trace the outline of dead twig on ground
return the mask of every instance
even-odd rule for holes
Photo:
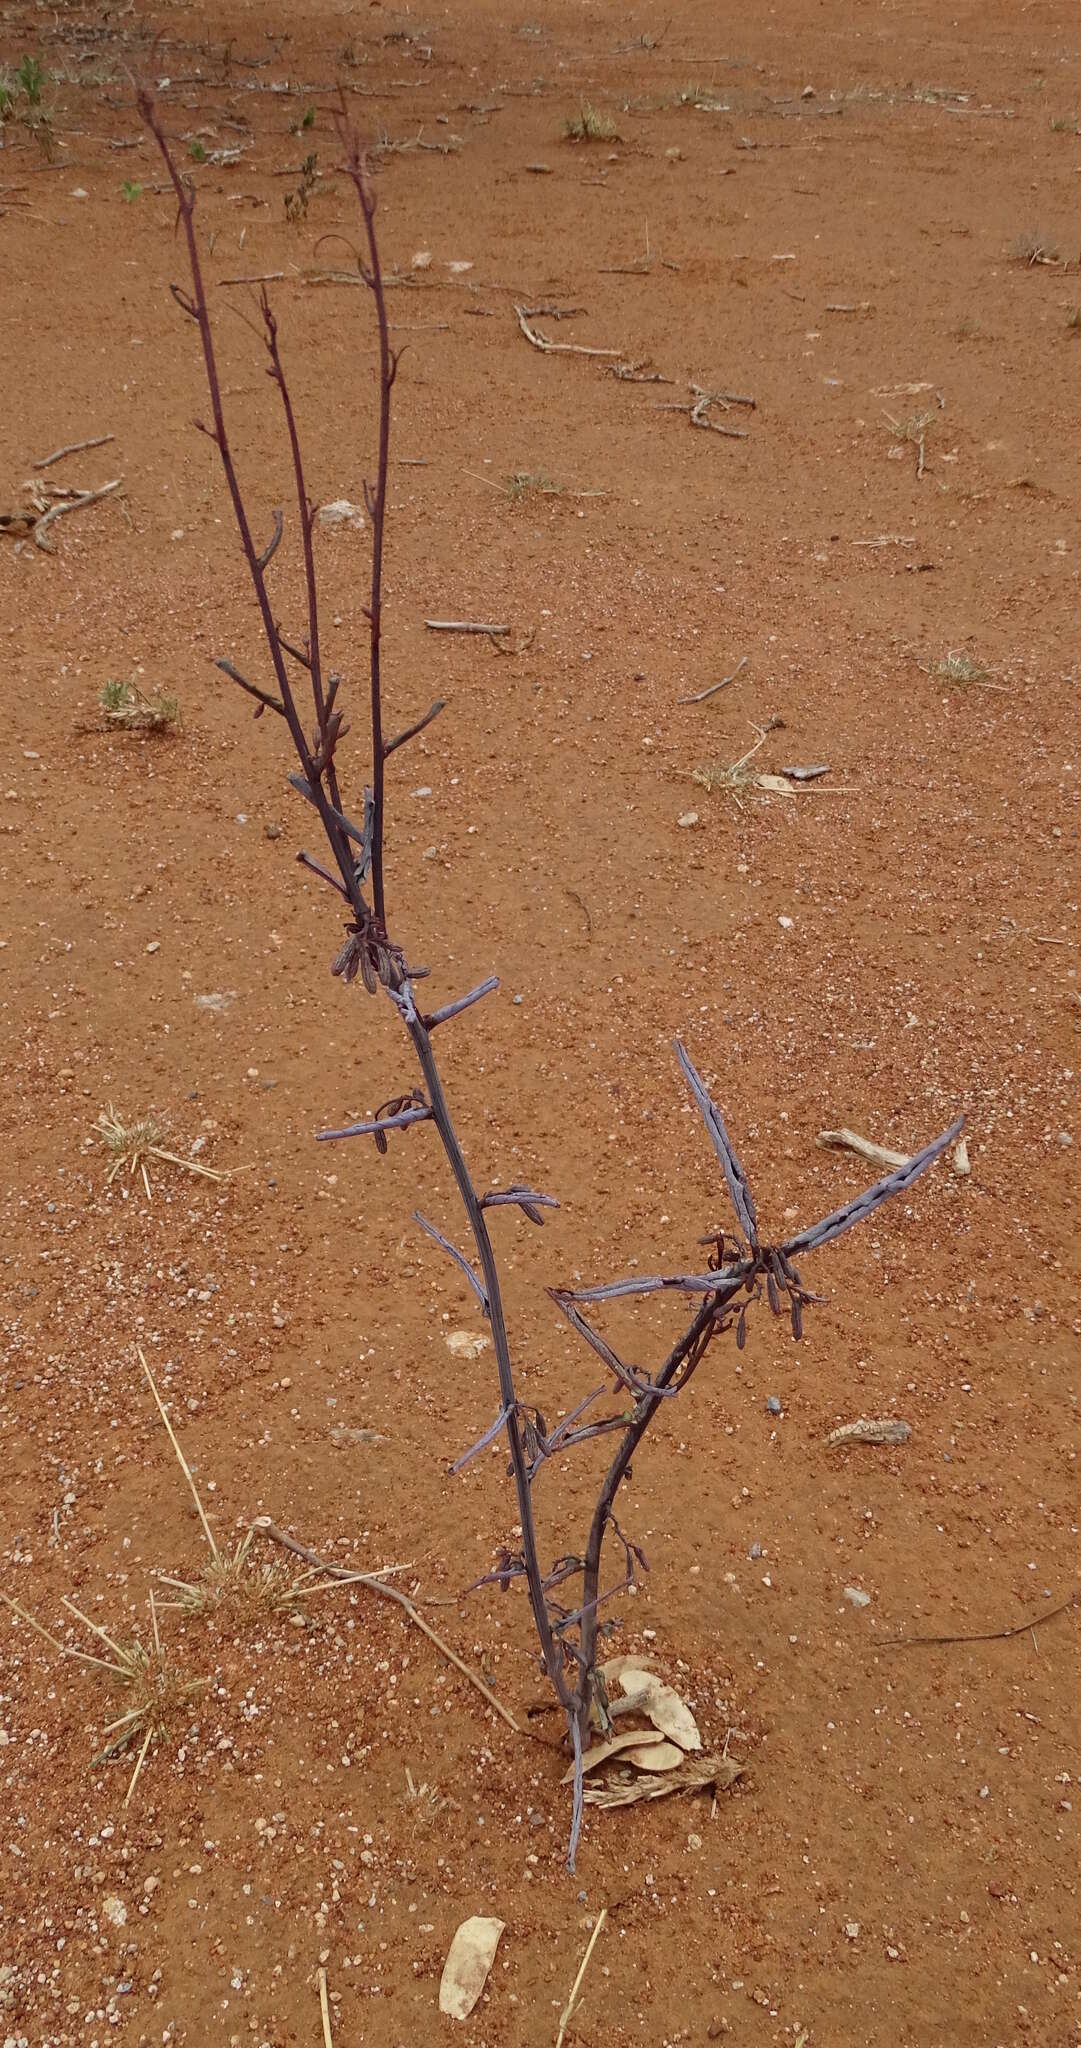
[[[581,1986],[595,1947],[605,1925],[607,1917],[607,1908],[602,1908],[598,1915],[568,1997],[560,2018],[555,2048],[563,2048],[566,2032],[573,2019],[579,2001]]]
[[[515,1733],[522,1733],[519,1723],[511,1712],[487,1685],[481,1676],[462,1660],[425,1620],[410,1597],[371,1574],[358,1572],[327,1563],[315,1552],[277,1527],[269,1517],[259,1516],[251,1524],[253,1531],[301,1558],[329,1579],[360,1585],[396,1602],[450,1663],[460,1672]]]
[[[554,341],[530,325],[526,309],[523,304],[515,303],[515,310],[520,330],[528,342],[536,349],[547,354],[553,353],[614,360],[622,359],[623,350],[592,347],[579,344],[559,342]]]
[[[957,1634],[900,1636],[879,1639],[879,1647],[945,1646],[963,1644],[1011,1640],[1069,1612],[1081,1604],[1081,1588],[1076,1588],[1069,1596],[1056,1606],[1013,1626],[997,1630]]]
[[[327,1973],[325,1967],[320,1966],[318,1970],[318,1984],[323,2041],[323,2048],[333,2048],[328,1998],[328,1988]]]
[[[508,625],[479,622],[428,619],[424,622],[427,629],[432,631],[496,637],[510,635],[512,628]]]
[[[58,518],[85,508],[122,489],[123,479],[119,477],[96,489],[70,492],[59,498],[38,518],[32,530],[32,537],[36,545],[44,552],[55,552],[52,545],[45,537],[48,527]]]
[[[726,412],[733,406],[756,408],[755,398],[739,394],[709,391],[692,382],[688,387],[691,394],[691,403],[662,402],[656,409],[664,411],[677,412],[689,415],[693,427],[714,432],[728,438],[741,439],[750,438],[746,430],[726,425],[709,417],[712,407],[719,407]]]
[[[677,703],[681,705],[694,705],[704,702],[735,681],[747,664],[748,657],[743,656],[734,671],[700,692],[678,698]]]
[[[71,444],[67,444],[55,450],[46,457],[34,462],[33,466],[36,471],[43,471],[69,455],[98,448],[115,441],[115,434],[110,433]]]
[[[892,1150],[864,1138],[847,1127],[819,1131],[815,1144],[824,1149],[838,1149],[850,1151],[870,1164],[886,1168],[901,1167],[907,1164],[910,1155]]]

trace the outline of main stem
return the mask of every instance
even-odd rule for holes
[[[454,1129],[427,1028],[411,1002],[412,1015],[405,1014],[406,1026],[425,1080],[433,1116],[469,1222],[481,1264],[499,1380],[522,1533],[522,1551],[532,1613],[548,1676],[568,1716],[580,1712],[579,1696],[567,1684],[561,1649],[553,1634],[540,1566],[528,1470],[519,1424],[513,1370],[498,1270],[484,1214]]]

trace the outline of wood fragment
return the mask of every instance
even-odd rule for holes
[[[280,269],[272,272],[221,278],[217,281],[218,287],[255,285],[273,281],[282,281],[287,274]]]
[[[838,1149],[850,1151],[868,1162],[888,1169],[907,1165],[911,1155],[886,1148],[864,1138],[847,1127],[834,1130],[826,1130],[818,1132],[816,1144],[823,1149]]]
[[[698,693],[681,697],[676,702],[681,705],[694,705],[705,701],[736,680],[739,675],[747,664],[748,657],[744,656],[740,660],[736,669],[732,673]]]
[[[509,625],[464,621],[426,619],[424,623],[427,629],[439,632],[445,632],[494,636],[502,636],[509,635],[512,629]]]
[[[97,489],[80,493],[60,500],[43,513],[33,526],[32,537],[36,545],[45,552],[56,552],[52,545],[44,536],[50,524],[59,517],[84,508],[114,493],[122,488],[123,479],[116,479]]]
[[[593,1952],[607,1919],[607,1908],[603,1907],[598,1915],[569,1995],[560,2017],[555,2048],[563,2048],[566,2032],[574,2015],[579,1999],[581,1986]]]
[[[33,464],[34,469],[39,471],[47,469],[68,455],[97,448],[115,441],[116,436],[110,433],[75,443],[62,446]]]
[[[410,1597],[371,1574],[356,1574],[346,1568],[327,1563],[315,1552],[277,1527],[268,1516],[259,1516],[250,1524],[254,1531],[297,1556],[330,1578],[350,1583],[358,1583],[400,1605],[418,1628],[474,1687],[515,1733],[522,1733],[517,1720],[476,1672],[459,1657],[425,1620]]]
[[[911,1426],[905,1421],[889,1419],[867,1419],[861,1418],[832,1430],[825,1439],[826,1445],[832,1447],[851,1442],[858,1442],[874,1444],[899,1444],[907,1442],[911,1435]]]
[[[318,1983],[323,2039],[323,2048],[333,2048],[328,1999],[327,1978],[326,1968],[320,1966],[318,1970]]]
[[[623,351],[619,349],[606,349],[587,346],[581,344],[557,342],[546,336],[529,324],[528,310],[524,305],[516,303],[514,308],[521,333],[533,347],[544,353],[556,353],[614,360],[622,359]]]
[[[879,1647],[938,1646],[1011,1640],[1033,1630],[1041,1624],[1061,1616],[1081,1604],[1081,1586],[1058,1605],[1011,1627],[990,1631],[959,1634],[902,1636],[879,1639]]]

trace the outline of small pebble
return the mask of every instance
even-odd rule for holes
[[[871,1604],[871,1596],[861,1589],[851,1586],[845,1586],[843,1596],[852,1606],[863,1609]]]
[[[752,1545],[748,1554],[751,1560],[756,1560],[761,1558],[762,1554],[762,1548],[759,1542],[755,1541]]]
[[[280,838],[283,832],[283,828],[280,823],[269,821],[264,826],[264,835],[267,840],[274,841]]]
[[[779,926],[786,931],[794,929],[794,921],[791,917],[784,915],[779,915],[778,920]]]
[[[698,813],[692,810],[680,815],[677,820],[677,824],[680,829],[689,829],[694,827],[698,822]]]
[[[773,1415],[780,1415],[782,1412],[782,1405],[780,1399],[775,1396],[769,1396],[766,1402],[766,1407],[768,1412]]]

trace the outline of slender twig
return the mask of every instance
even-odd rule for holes
[[[748,656],[743,656],[734,671],[698,693],[682,696],[676,700],[681,705],[695,705],[707,700],[736,680],[747,664]]]
[[[510,635],[511,627],[505,624],[494,624],[465,621],[426,619],[424,623],[427,629],[431,631],[496,636]]]
[[[33,466],[35,470],[45,470],[69,455],[101,447],[115,441],[116,436],[111,433],[71,444],[66,444],[45,457],[34,462]]]
[[[50,525],[59,518],[82,509],[122,489],[123,479],[118,478],[97,489],[84,491],[53,504],[38,518],[32,529],[32,537],[36,545],[45,552],[53,552],[52,544],[46,540],[45,535]]]
[[[608,1910],[605,1906],[598,1915],[565,2006],[560,2018],[555,2048],[563,2048],[566,2032],[574,2016],[578,2002],[581,1986],[595,1947],[606,1922]]]
[[[404,1610],[412,1622],[474,1687],[494,1710],[515,1733],[523,1732],[514,1715],[498,1698],[476,1671],[463,1661],[423,1617],[410,1597],[373,1574],[359,1574],[347,1568],[327,1563],[314,1551],[283,1531],[269,1517],[259,1516],[250,1525],[257,1533],[302,1559],[328,1578],[351,1584],[359,1584],[381,1596],[392,1600]]]

